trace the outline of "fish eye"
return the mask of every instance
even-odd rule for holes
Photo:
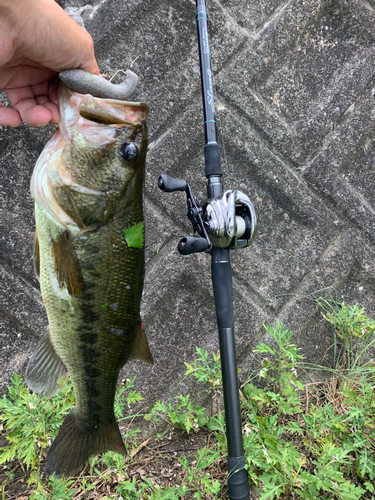
[[[120,154],[123,158],[124,159],[128,161],[133,160],[138,157],[138,148],[136,144],[134,143],[123,143],[120,147]]]

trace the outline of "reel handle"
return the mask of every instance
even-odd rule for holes
[[[158,181],[158,186],[161,191],[166,192],[182,191],[186,191],[188,185],[186,181],[182,179],[174,178],[166,174],[163,174],[159,176]]]
[[[203,252],[209,249],[211,245],[205,238],[199,237],[186,236],[180,240],[178,246],[178,250],[181,255],[187,255],[199,252]]]

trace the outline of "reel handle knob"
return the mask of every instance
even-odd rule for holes
[[[158,186],[162,192],[167,192],[182,191],[186,191],[187,186],[187,182],[186,181],[182,179],[174,178],[166,174],[163,174],[159,176],[158,181]]]
[[[210,248],[210,243],[205,238],[188,236],[181,239],[178,245],[178,250],[181,255],[187,255],[199,252],[203,252]]]

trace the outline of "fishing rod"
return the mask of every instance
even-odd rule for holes
[[[217,141],[214,96],[214,86],[208,35],[208,17],[204,0],[196,0],[196,17],[198,36],[204,118],[205,144],[204,148],[205,164],[205,173],[207,180],[207,200],[201,204],[193,194],[190,186],[185,180],[173,178],[165,174],[161,175],[158,180],[158,186],[163,192],[185,191],[187,197],[188,217],[197,236],[187,236],[181,239],[178,245],[178,250],[183,256],[198,252],[207,252],[211,254],[211,272],[218,327],[223,386],[228,455],[228,483],[230,500],[250,500],[250,492],[245,460],[243,442],[237,365],[234,335],[232,276],[230,261],[230,250],[244,248],[251,244],[255,236],[257,224],[254,208],[248,196],[237,190],[223,191],[221,180],[222,175],[220,149]]]

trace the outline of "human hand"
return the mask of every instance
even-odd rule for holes
[[[70,17],[54,0],[0,0],[0,89],[3,89],[10,101],[12,108],[4,107],[0,102],[0,125],[19,126],[23,121],[32,126],[38,126],[59,122],[59,115],[57,91],[57,84],[51,81],[63,69],[77,68],[99,75],[99,69],[95,58],[92,37]]]

